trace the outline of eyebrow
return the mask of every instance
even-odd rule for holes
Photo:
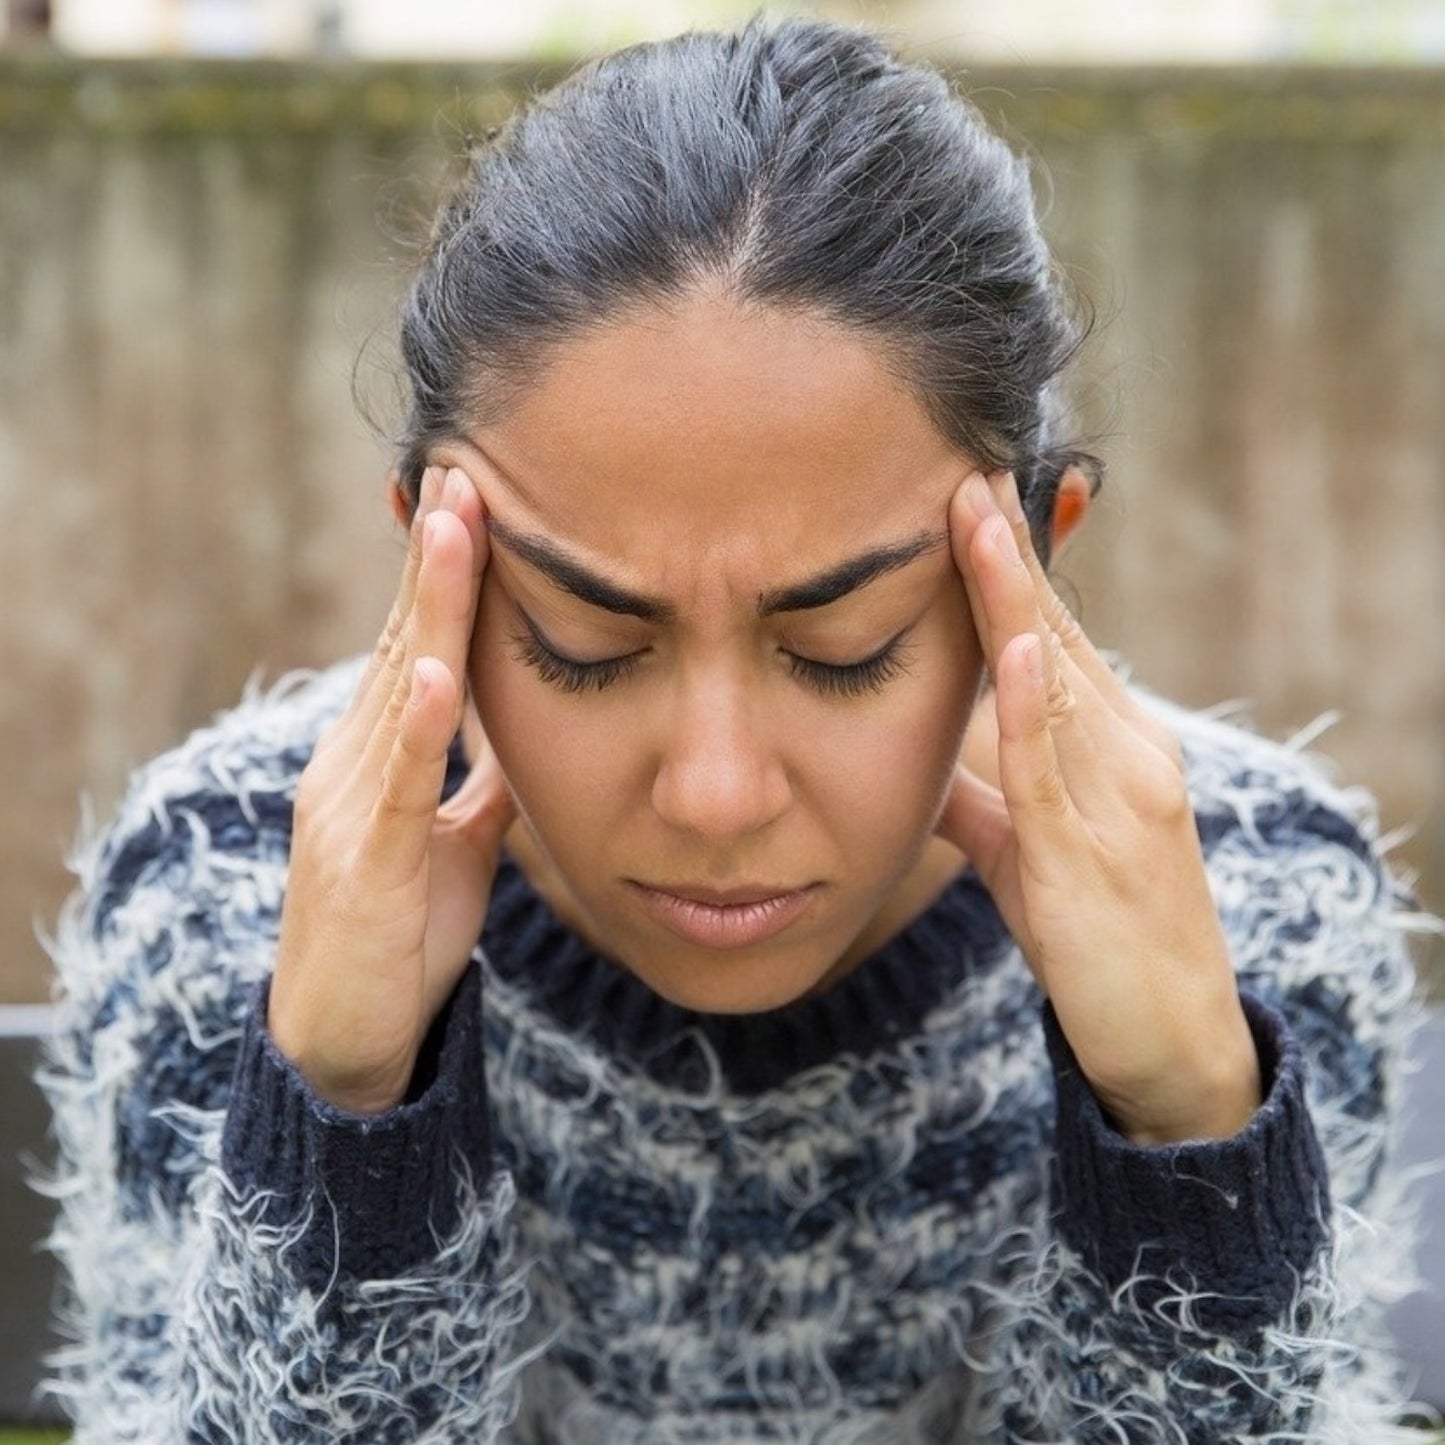
[[[559,588],[589,604],[614,613],[636,617],[653,624],[669,624],[677,619],[677,609],[663,599],[632,591],[586,568],[548,537],[518,530],[490,516],[487,523],[489,536],[549,578]],[[869,549],[799,583],[760,593],[756,604],[759,617],[825,607],[886,574],[902,568],[924,554],[948,545],[947,533],[932,530],[901,541]]]

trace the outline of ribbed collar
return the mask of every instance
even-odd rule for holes
[[[629,1060],[659,1082],[693,1091],[707,1087],[709,1066],[697,1038],[707,1039],[731,1091],[753,1095],[779,1086],[794,1074],[845,1053],[867,1057],[914,1028],[980,962],[993,957],[1007,941],[1006,931],[977,874],[968,869],[948,884],[936,900],[898,934],[825,992],[763,1013],[705,1014],[668,1002],[618,963],[601,956],[556,916],[513,859],[503,855],[481,940],[492,969],[570,1032],[589,1037],[604,1050]]]

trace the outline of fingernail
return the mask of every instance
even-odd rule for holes
[[[964,496],[971,510],[978,519],[986,519],[997,510],[986,481],[981,473],[973,473],[964,484]]]
[[[442,469],[435,467],[428,467],[424,472],[419,496],[418,511],[424,513],[434,509],[437,504],[441,486]]]

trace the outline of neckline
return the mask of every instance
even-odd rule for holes
[[[970,972],[1008,945],[1007,931],[974,868],[964,868],[916,918],[824,992],[759,1014],[706,1014],[673,1004],[614,961],[599,954],[559,918],[509,854],[499,862],[481,942],[491,969],[569,1032],[587,1038],[661,1084],[690,1093],[710,1093],[721,1080],[732,1093],[752,1096],[784,1085],[792,1076],[845,1055],[870,1057],[918,1027]]]

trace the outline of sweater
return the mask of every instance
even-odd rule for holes
[[[36,1073],[53,1111],[59,1163],[31,1181],[60,1204],[50,1241],[64,1279],[45,1388],[75,1421],[75,1445],[364,1442],[368,1445],[607,1445],[763,1441],[961,1445],[1400,1441],[1408,1390],[1381,1325],[1381,1307],[1412,1286],[1412,1201],[1392,1163],[1401,1060],[1421,1008],[1406,936],[1419,915],[1382,860],[1369,797],[1337,788],[1319,763],[1222,720],[1137,692],[1180,736],[1199,835],[1265,1082],[1264,1104],[1235,1138],[1144,1147],[1114,1131],[977,875],[966,869],[916,921],[826,991],[764,1014],[705,1016],[666,1001],[566,928],[504,853],[481,940],[425,1042],[408,1096],[388,1114],[355,1116],[324,1102],[273,1044],[263,1023],[286,878],[294,789],[319,732],[348,702],[359,661],[259,690],[136,775],[111,824],[86,836],[72,860],[79,882],[50,940],[60,1024]]]

